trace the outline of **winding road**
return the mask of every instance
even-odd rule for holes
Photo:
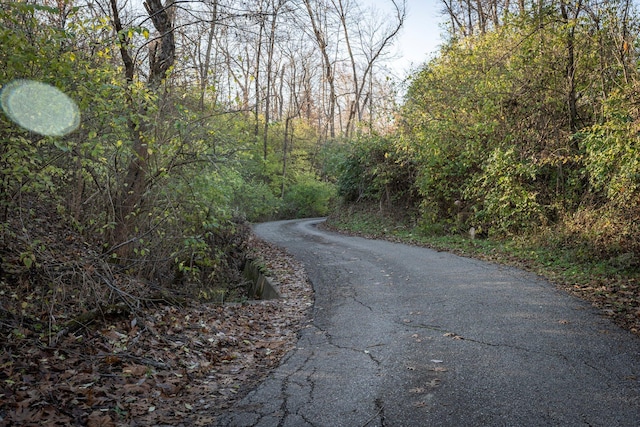
[[[285,248],[304,264],[316,292],[312,323],[301,332],[297,347],[286,356],[281,365],[239,403],[217,420],[219,426],[350,426],[640,426],[640,338],[619,328],[585,302],[570,296],[534,275],[520,270],[413,246],[340,235],[316,228],[321,219],[262,223],[254,228],[259,237]]]

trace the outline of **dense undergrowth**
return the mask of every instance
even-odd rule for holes
[[[378,205],[358,204],[343,207],[331,215],[326,224],[329,228],[343,232],[429,247],[438,250],[450,251],[460,255],[518,267],[534,272],[546,278],[563,289],[590,302],[623,327],[640,336],[640,271],[632,256],[626,255],[608,258],[594,258],[586,256],[583,248],[578,245],[568,246],[562,229],[541,228],[526,236],[514,236],[499,238],[472,238],[468,233],[440,234],[429,234],[403,213],[391,210],[380,211]]]

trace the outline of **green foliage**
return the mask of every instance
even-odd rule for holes
[[[65,29],[49,23],[58,23],[57,10],[25,7],[20,3],[12,3],[0,9],[0,82],[8,82],[16,78],[27,78],[54,84],[76,101],[82,113],[82,127],[66,137],[42,138],[18,128],[4,116],[0,116],[0,202],[3,239],[15,239],[6,233],[8,221],[15,221],[28,206],[37,206],[40,215],[52,210],[60,214],[89,240],[102,243],[104,255],[139,277],[153,278],[162,285],[174,283],[219,283],[233,276],[234,260],[242,243],[230,237],[239,228],[232,221],[236,206],[232,198],[233,191],[249,186],[239,171],[244,151],[252,141],[247,131],[251,124],[241,115],[195,112],[190,107],[187,93],[179,104],[170,92],[159,97],[137,79],[129,84],[114,63],[113,53],[117,54],[110,21],[83,17],[75,10],[68,14]],[[149,158],[145,166],[145,186],[141,197],[126,218],[118,217],[119,202],[128,191],[125,185],[132,161],[140,155],[133,152],[135,132],[141,133]],[[25,250],[16,258],[27,268],[38,262],[35,252]],[[122,223],[127,224],[126,232],[113,242],[114,230]],[[112,257],[121,248],[128,248],[126,257]],[[23,246],[30,247],[36,243],[27,241]],[[184,278],[174,281],[177,272]]]
[[[640,113],[633,88],[613,92],[604,104],[603,113],[604,121],[584,130],[581,141],[584,149],[585,173],[588,177],[590,188],[589,197],[590,203],[584,205],[565,220],[565,233],[570,241],[584,248],[584,253],[593,258],[616,258],[630,256],[640,260],[640,210],[638,202],[640,195],[640,140],[638,136]]]
[[[409,206],[413,207],[415,192],[414,193],[415,173],[413,161],[403,153],[398,150],[392,139],[375,135],[370,136],[362,136],[358,139],[343,147],[341,156],[333,154],[338,160],[336,169],[337,177],[338,195],[347,202],[370,201],[379,202],[381,207],[390,207],[394,205]]]
[[[236,216],[243,217],[252,222],[260,222],[274,219],[279,217],[280,211],[281,200],[275,196],[269,186],[263,182],[247,179],[234,172],[233,178],[228,182],[229,186],[227,190],[230,198],[229,203],[230,207]]]
[[[533,190],[533,184],[536,179],[537,167],[530,162],[516,157],[515,151],[513,147],[505,149],[496,148],[484,166],[482,173],[477,175],[477,181],[467,188],[465,199],[476,200],[480,208],[469,225],[484,226],[491,231],[501,233],[521,233],[541,224],[544,220],[544,212],[537,200],[537,194]]]
[[[638,135],[640,115],[633,94],[615,92],[608,99],[604,106],[605,122],[594,125],[584,133],[583,145],[585,150],[585,165],[593,191],[605,196],[608,202],[623,209],[632,208],[640,194],[640,139]]]
[[[333,184],[319,181],[315,176],[309,175],[303,175],[298,178],[295,183],[288,188],[283,199],[283,212],[285,216],[298,218],[324,216],[328,214],[335,195],[335,188]]]
[[[561,215],[575,210],[584,200],[586,175],[595,190],[619,197],[635,194],[637,153],[629,147],[629,123],[624,131],[619,118],[629,116],[618,110],[618,123],[609,120],[601,125],[592,125],[600,113],[612,118],[601,94],[606,93],[610,105],[616,98],[609,95],[623,69],[615,57],[613,35],[618,29],[618,22],[602,11],[606,18],[594,33],[592,21],[584,17],[574,22],[563,22],[552,9],[543,13],[509,18],[504,24],[484,34],[453,41],[442,49],[441,54],[412,77],[401,117],[401,137],[396,144],[396,150],[415,159],[421,210],[421,225],[430,230],[466,231],[470,227],[500,234],[524,233],[560,219]],[[571,100],[577,101],[575,115],[569,107]],[[577,135],[572,132],[577,124],[582,126]],[[574,72],[567,74],[570,59]]]
[[[0,9],[0,82],[7,83],[17,78],[34,78],[59,86],[69,83],[73,70],[67,60],[58,53],[69,36],[63,31],[52,27],[39,25],[36,15],[38,10],[51,11],[18,3],[14,3]],[[56,163],[61,153],[53,147],[51,139],[39,137],[19,129],[3,115],[0,118],[0,132],[3,142],[0,148],[0,201],[3,211],[0,220],[6,218],[21,193],[35,193],[46,194],[55,190],[54,178],[65,173]]]

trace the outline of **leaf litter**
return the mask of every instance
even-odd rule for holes
[[[283,251],[253,237],[249,245],[277,281],[282,299],[218,305],[194,302],[177,305],[157,304],[139,308],[126,315],[115,313],[68,333],[58,334],[53,342],[32,322],[14,322],[7,313],[12,290],[7,283],[0,284],[0,315],[0,426],[81,425],[96,427],[159,425],[188,426],[212,425],[219,414],[248,392],[277,365],[286,352],[295,347],[298,331],[306,324],[313,299],[313,292],[301,265]],[[62,311],[51,315],[68,316]]]

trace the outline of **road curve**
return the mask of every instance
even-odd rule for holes
[[[640,426],[640,339],[614,325],[589,305],[562,292],[535,275],[511,268],[412,246],[345,236],[320,230],[316,226],[322,219],[265,223],[255,227],[257,235],[284,248],[304,263],[315,290],[314,322],[302,331],[297,347],[265,381],[216,422],[221,426],[350,426]]]

